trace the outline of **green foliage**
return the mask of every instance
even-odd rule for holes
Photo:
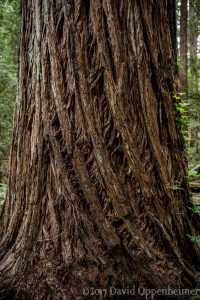
[[[173,103],[174,108],[175,118],[177,129],[182,135],[184,140],[187,141],[188,141],[188,128],[187,130],[188,124],[188,117],[186,108],[184,108],[188,105],[184,102],[181,102],[181,99],[184,94],[185,93],[181,93],[175,94],[177,93],[172,93]]]
[[[200,236],[192,236],[188,234],[187,233],[187,237],[192,241],[198,243],[200,243]]]
[[[188,173],[188,178],[189,180],[194,179],[192,180],[196,179],[200,179],[200,174],[198,174],[198,172],[193,170],[189,170]]]
[[[183,189],[183,187],[182,189],[180,183],[175,181],[170,187],[171,190],[175,191]]]
[[[182,186],[181,188],[181,182],[175,181],[173,183],[168,185],[168,188],[174,192],[178,191],[179,190],[184,190]]]
[[[193,214],[200,214],[200,206],[198,205],[194,205],[194,204],[192,205],[194,206],[187,208],[191,210]],[[194,202],[193,199],[192,202]]]
[[[196,198],[197,197],[193,196],[191,197],[190,198],[190,206],[187,207],[188,211],[189,209],[191,213],[194,214],[200,214],[200,204],[197,203]],[[198,199],[200,195],[198,194],[197,193],[198,197]]]
[[[0,183],[0,206],[2,204],[5,199],[6,193],[6,184]]]

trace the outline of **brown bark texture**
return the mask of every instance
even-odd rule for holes
[[[188,34],[188,0],[181,0],[180,11],[180,76],[181,92],[185,93],[184,99],[186,100],[187,98],[187,88],[188,90],[187,83],[188,85],[187,80],[188,60]]]
[[[191,97],[195,97],[198,93],[198,72],[197,59],[198,45],[197,47],[198,41],[198,30],[199,32],[198,18],[194,0],[190,0],[189,3],[189,35],[190,49],[189,47],[190,53],[190,73],[191,78],[190,83],[190,91]]]
[[[87,1],[75,0],[23,0],[21,11],[21,39],[20,46],[18,99],[16,107],[7,196],[1,215],[0,272],[0,293],[2,299],[87,299],[82,293],[83,287],[96,287],[105,288],[109,286],[124,287],[131,284],[157,288],[169,286],[197,287],[199,270],[199,246],[188,239],[186,234],[196,235],[198,219],[192,219],[186,207],[190,204],[186,175],[182,140],[175,123],[172,97],[175,65],[166,0],[114,0],[93,0]]]

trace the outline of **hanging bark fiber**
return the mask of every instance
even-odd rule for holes
[[[182,140],[176,128],[172,98],[174,71],[176,67],[173,53],[174,35],[172,17],[169,23],[168,10],[174,8],[164,0],[143,0],[99,0],[81,1],[23,0],[21,11],[21,39],[20,46],[18,100],[16,108],[7,197],[1,214],[0,275],[1,299],[85,299],[81,292],[84,287],[106,288],[110,286],[125,287],[132,284],[155,288],[163,288],[168,286],[197,287],[199,266],[199,246],[188,239],[186,234],[196,235],[198,220],[194,224],[188,211],[189,200]]]

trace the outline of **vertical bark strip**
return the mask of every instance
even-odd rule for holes
[[[196,65],[198,48],[197,43],[198,45],[198,31],[199,29],[197,13],[194,0],[190,0],[189,3],[189,40],[190,48],[189,46],[190,62],[190,68],[191,76],[190,87],[190,91],[191,97],[195,97],[196,94],[198,94],[198,68]]]
[[[185,94],[184,98],[187,99],[188,88],[187,85],[187,80],[188,60],[188,34],[188,0],[181,0],[180,13],[180,60],[181,64],[180,69],[180,77],[181,89],[184,94],[185,92]]]
[[[19,80],[19,101],[16,108],[10,167],[9,186],[1,220],[0,267],[0,289],[2,299],[12,292],[25,299],[78,299],[84,286],[106,287],[133,284],[160,288],[169,285],[188,287],[196,286],[198,278],[199,248],[187,239],[186,234],[195,235],[188,211],[189,200],[183,154],[182,141],[176,128],[171,96],[175,66],[172,38],[173,21],[169,21],[169,6],[165,0],[123,0],[92,0],[88,1],[58,0],[23,0],[22,5]],[[178,184],[181,189],[173,190],[173,186]]]
[[[174,58],[176,62],[177,58],[177,32],[176,15],[176,10],[177,8],[176,1],[172,0],[168,0],[167,2],[168,8],[167,6],[169,22],[170,26],[171,37],[173,53],[174,53]]]

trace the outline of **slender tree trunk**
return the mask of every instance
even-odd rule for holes
[[[196,287],[198,281],[199,247],[187,238],[186,234],[195,235],[190,215],[187,210],[189,199],[185,169],[182,140],[176,128],[172,99],[175,64],[170,30],[172,26],[166,1],[156,0],[121,1],[103,0],[79,1],[23,0],[22,4],[19,79],[19,98],[16,109],[10,166],[8,192],[1,219],[0,270],[0,292],[5,297],[20,296],[24,299],[89,299],[81,296],[83,287],[126,286],[132,284],[160,288],[170,285],[185,287]]]
[[[189,62],[190,78],[188,89],[190,100],[190,102],[196,102],[199,96],[198,95],[198,61],[197,56],[198,28],[198,22],[196,5],[194,0],[190,0],[189,3],[189,42],[190,58]],[[198,151],[198,128],[191,128],[190,131],[191,131],[190,136],[191,137],[190,146],[196,148],[196,151]],[[193,119],[198,122],[199,117],[198,113],[197,113],[193,111],[191,113]]]
[[[181,92],[185,93],[184,99],[186,100],[187,98],[187,80],[188,60],[188,44],[187,46],[188,40],[188,34],[187,30],[188,26],[187,21],[188,23],[188,9],[187,4],[188,6],[188,1],[186,0],[181,0],[180,13],[180,60],[181,64],[180,69],[180,74]]]
[[[191,77],[190,86],[191,84],[190,90],[193,95],[198,94],[198,78],[197,71],[198,73],[197,62],[197,49],[198,29],[198,22],[196,14],[195,3],[195,1],[194,0],[190,0],[189,5],[189,23],[190,49],[190,67]]]

